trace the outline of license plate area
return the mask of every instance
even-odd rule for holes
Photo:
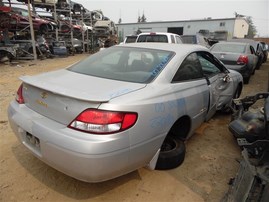
[[[38,138],[27,132],[26,131],[26,136],[25,141],[28,146],[39,153],[40,153],[40,142],[39,138]]]

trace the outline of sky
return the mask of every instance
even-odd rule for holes
[[[112,0],[108,1],[104,0],[100,0],[96,1],[92,0],[72,0],[81,4],[90,11],[95,10],[102,10],[103,14],[117,24],[120,17],[123,23],[133,23],[137,22],[138,16],[144,14],[148,22],[161,21],[175,21],[199,19],[203,19],[209,17],[213,19],[224,18],[231,18],[235,17],[234,13],[236,12],[239,14],[252,17],[253,23],[256,27],[258,36],[263,37],[269,37],[269,0],[171,0],[166,1],[146,0],[126,0],[118,1]]]

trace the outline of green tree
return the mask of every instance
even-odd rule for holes
[[[247,23],[248,21],[249,26],[248,33],[246,37],[249,38],[255,38],[253,37],[257,34],[257,30],[255,25],[254,24],[251,16],[247,16],[246,19]]]
[[[143,14],[141,18],[141,22],[146,22],[147,19],[146,18],[144,14],[144,11]]]
[[[141,18],[142,17],[138,16],[138,21],[136,22],[140,23],[141,22]]]

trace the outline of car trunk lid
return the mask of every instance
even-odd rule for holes
[[[110,80],[76,73],[66,70],[60,70],[52,72],[46,73],[31,77],[27,76],[21,77],[23,83],[23,96],[25,101],[25,105],[38,113],[63,124],[69,124],[79,114],[87,108],[98,108],[101,103],[108,102],[114,98],[143,88],[147,84],[142,84]]]
[[[219,52],[214,52],[214,55],[226,65],[237,65],[238,58],[239,58],[241,54],[237,53]]]

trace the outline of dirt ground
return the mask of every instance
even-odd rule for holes
[[[147,201],[179,201],[183,202],[210,201],[220,201],[224,194],[228,189],[228,182],[231,177],[234,177],[239,167],[240,151],[227,127],[230,117],[228,114],[217,113],[208,123],[204,123],[197,131],[195,135],[186,143],[187,149],[186,157],[184,163],[178,168],[167,171],[151,171],[143,168],[121,177],[108,181],[94,184],[82,182],[65,175],[48,166],[33,156],[23,145],[18,142],[9,125],[7,115],[7,108],[10,101],[14,99],[17,90],[20,84],[18,77],[22,75],[34,75],[40,73],[65,67],[86,57],[86,54],[82,54],[65,58],[58,58],[39,61],[33,61],[19,62],[18,64],[8,65],[0,64],[0,201],[17,201],[21,202],[25,201],[51,201],[55,202],[62,201],[90,201],[94,202],[107,201],[122,201],[126,202]],[[269,66],[269,59],[268,62],[261,67],[251,79],[249,84],[244,86],[242,96],[266,91],[267,87]]]

